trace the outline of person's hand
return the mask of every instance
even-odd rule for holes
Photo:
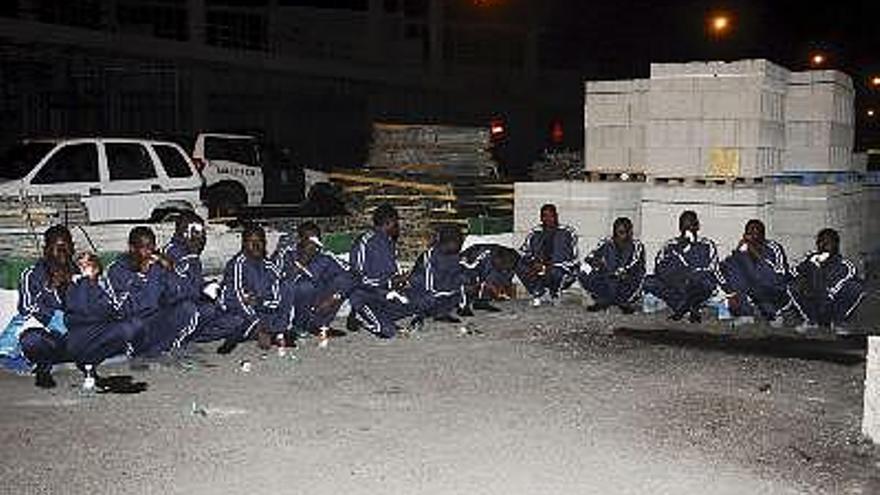
[[[408,286],[408,277],[404,274],[397,274],[392,277],[391,282],[391,288],[394,290],[401,290]]]
[[[741,297],[737,294],[733,294],[727,297],[728,308],[734,311],[738,310],[742,304]]]
[[[164,254],[162,253],[158,253],[154,255],[155,261],[157,263],[165,270],[173,270],[175,265],[173,260]]]
[[[315,312],[322,315],[334,312],[338,309],[342,302],[342,297],[339,293],[335,293],[320,301],[315,308]]]
[[[76,262],[82,275],[94,281],[99,277],[102,272],[102,268],[99,258],[93,253],[82,253],[77,257]]]
[[[71,278],[71,274],[69,268],[65,266],[66,267],[60,267],[56,269],[51,272],[49,284],[50,288],[55,289],[61,289],[69,285]]]

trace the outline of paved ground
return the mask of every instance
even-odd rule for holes
[[[297,360],[261,355],[252,345],[241,348],[230,358],[213,355],[209,346],[194,356],[195,368],[166,367],[132,371],[125,365],[106,369],[110,374],[130,374],[150,387],[139,395],[80,396],[76,373],[59,373],[60,388],[50,393],[32,388],[30,379],[0,374],[5,399],[0,405],[0,482],[7,493],[392,493],[555,494],[566,493],[689,493],[700,494],[807,493],[880,494],[880,456],[858,435],[864,365],[764,356],[699,347],[658,344],[612,333],[621,320],[618,315],[587,315],[577,303],[569,301],[561,307],[531,311],[519,302],[509,303],[501,315],[481,316],[473,325],[482,334],[460,336],[455,326],[432,326],[413,338],[383,342],[359,333],[335,341],[325,350],[308,343],[296,351]],[[252,372],[241,372],[240,359],[252,361]]]

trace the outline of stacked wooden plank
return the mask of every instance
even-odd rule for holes
[[[492,143],[488,129],[477,127],[431,125],[399,125],[376,123],[374,127],[367,168],[383,174],[413,176],[498,178],[497,165],[492,155]]]
[[[436,177],[417,180],[375,175],[365,171],[357,172],[333,172],[329,178],[342,187],[348,207],[355,217],[350,226],[365,229],[371,225],[370,215],[379,204],[388,203],[396,207],[401,214],[403,231],[400,245],[401,259],[413,260],[427,245],[436,227],[441,224],[454,223],[466,228],[468,218],[483,216],[511,216],[513,209],[513,197],[512,184],[493,183],[485,184],[452,180],[440,180]]]

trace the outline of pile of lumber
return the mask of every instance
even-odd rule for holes
[[[463,177],[498,178],[498,165],[492,155],[492,143],[488,129],[480,127],[446,126],[440,125],[400,125],[376,123],[373,128],[372,142],[370,147],[367,168],[384,175],[418,177],[426,176],[437,177]]]
[[[452,223],[461,225],[464,231],[467,226],[467,219],[479,216],[510,216],[513,209],[513,184],[491,183],[486,184],[462,183],[447,181],[410,180],[399,178],[378,176],[365,171],[355,172],[332,172],[329,179],[341,186],[345,197],[347,209],[354,214],[355,219],[352,224],[368,228],[371,224],[370,216],[375,207],[383,203],[388,203],[396,207],[401,216],[403,230],[399,246],[401,259],[412,260],[428,245],[437,225]]]

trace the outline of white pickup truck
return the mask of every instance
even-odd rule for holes
[[[324,172],[282,165],[282,157],[272,155],[268,156],[257,137],[245,134],[203,133],[196,137],[192,153],[193,161],[205,180],[204,198],[212,216],[236,216],[243,208],[272,207],[288,207],[293,204],[297,204],[308,198],[312,187],[317,184],[325,185],[316,189],[318,193],[330,187],[328,175]]]

